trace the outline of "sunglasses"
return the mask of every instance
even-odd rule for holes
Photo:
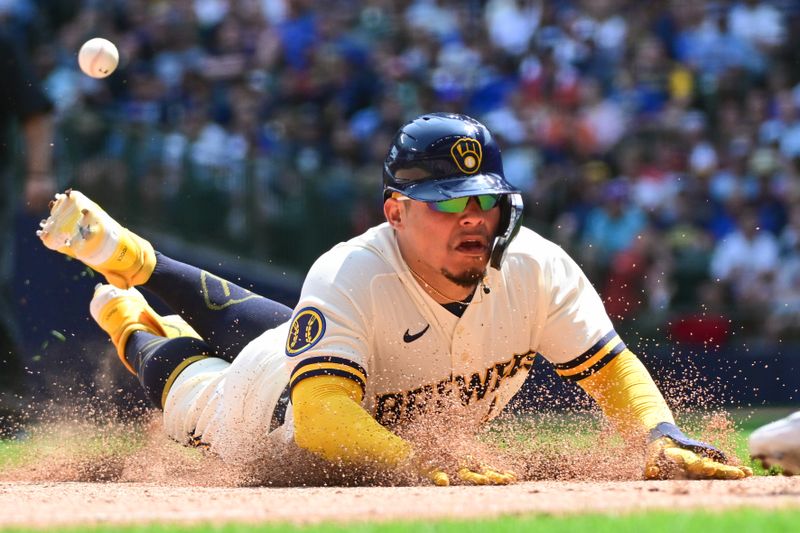
[[[425,202],[429,208],[435,211],[443,213],[462,213],[466,208],[471,198],[476,199],[482,211],[488,211],[495,207],[499,201],[500,195],[494,194],[484,194],[482,195],[470,196],[430,202]],[[398,200],[403,201],[412,200],[409,197],[398,195],[393,196]]]

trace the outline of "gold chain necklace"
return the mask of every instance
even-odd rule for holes
[[[472,297],[468,300],[462,300],[454,299],[444,294],[426,281],[413,269],[408,265],[407,265],[411,273],[426,287],[430,289],[434,292],[439,296],[451,302],[466,306],[472,301]],[[475,294],[473,292],[471,296]]]

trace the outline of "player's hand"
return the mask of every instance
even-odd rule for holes
[[[458,470],[457,475],[461,480],[474,485],[506,485],[516,483],[517,477],[515,473],[511,471],[507,471],[496,469],[489,465],[479,465],[481,466],[471,468],[463,467]]]
[[[470,459],[464,460],[456,473],[457,478],[468,484],[475,485],[506,485],[515,483],[518,479],[514,472],[498,469],[483,463],[476,464]],[[443,470],[437,467],[430,467],[422,471],[423,475],[430,480],[437,486],[450,486],[450,476]]]
[[[661,423],[651,433],[651,441],[648,448],[644,475],[645,479],[740,479],[751,476],[753,472],[749,467],[726,464],[726,458],[723,452],[711,445],[687,438],[674,424]]]
[[[438,468],[432,468],[422,472],[422,475],[432,481],[434,485],[439,486],[450,486],[450,479],[447,473],[442,470]]]

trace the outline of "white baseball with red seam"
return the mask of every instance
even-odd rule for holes
[[[82,71],[89,76],[95,78],[104,78],[111,74],[116,68],[119,62],[119,54],[115,45],[111,42],[103,38],[92,38],[83,44],[78,55],[78,62]]]

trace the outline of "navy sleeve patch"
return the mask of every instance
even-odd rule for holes
[[[311,307],[305,307],[296,314],[290,328],[286,344],[286,356],[295,356],[313,347],[323,336],[326,328],[326,324],[322,312],[315,308]]]

